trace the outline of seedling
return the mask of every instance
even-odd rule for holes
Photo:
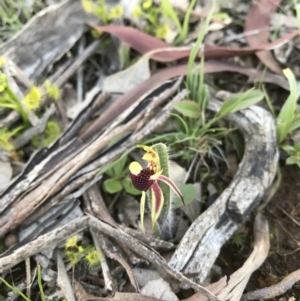
[[[23,124],[10,131],[7,127],[0,129],[0,148],[4,149],[8,151],[13,151],[13,145],[10,141],[24,130],[29,127],[29,123],[28,114],[30,110],[39,110],[43,97],[47,96],[54,100],[58,99],[60,95],[60,91],[58,86],[54,85],[48,80],[46,80],[43,87],[34,86],[25,94],[23,101],[18,98],[9,86],[6,75],[0,70],[0,107],[11,109],[17,111],[22,118]],[[45,131],[43,145],[50,145],[61,133],[60,127],[55,121],[48,121]],[[39,137],[34,137],[32,141],[33,145],[37,147],[41,146],[42,144]],[[4,64],[5,58],[0,59]]]

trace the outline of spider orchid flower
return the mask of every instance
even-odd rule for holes
[[[138,162],[134,161],[129,166],[130,174],[133,186],[138,190],[142,191],[140,206],[141,222],[143,231],[144,231],[144,216],[146,197],[146,191],[150,190],[151,202],[150,200],[151,207],[152,229],[154,228],[156,222],[159,217],[163,207],[164,201],[164,196],[162,190],[160,186],[159,181],[166,183],[176,193],[183,203],[184,203],[183,197],[180,191],[173,181],[167,177],[162,174],[163,170],[161,168],[160,159],[158,154],[153,148],[143,145],[137,145],[137,147],[143,148],[146,153],[141,158],[147,162],[147,167],[143,168]]]

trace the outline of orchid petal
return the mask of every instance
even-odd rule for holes
[[[163,182],[170,186],[171,188],[177,195],[181,200],[184,205],[184,200],[183,196],[180,191],[176,185],[172,180],[165,176],[164,175],[160,175],[158,178],[158,180]]]
[[[161,170],[157,172],[150,177],[151,180],[155,180],[159,179],[159,178],[161,175],[163,171]]]
[[[153,162],[158,165],[160,164],[160,160],[158,155],[156,151],[154,151],[151,147],[144,145],[137,145],[137,147],[143,148],[146,153],[143,155],[142,159],[148,162]]]
[[[146,145],[139,145],[141,144],[137,145],[137,147],[142,148],[143,148],[145,152],[150,152],[148,153],[154,152],[152,148]]]
[[[137,175],[141,172],[143,168],[142,167],[138,162],[135,161],[133,162],[129,165],[130,174],[131,172],[133,175]]]
[[[164,197],[161,189],[157,181],[155,181],[151,187],[150,189],[151,191],[151,207],[152,225],[152,229],[154,229],[156,222],[162,210],[164,201]]]
[[[140,214],[141,222],[141,226],[143,233],[145,233],[144,220],[145,206],[146,196],[146,192],[142,191],[142,194],[140,202]]]

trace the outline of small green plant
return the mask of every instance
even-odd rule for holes
[[[192,0],[184,16],[183,22],[180,20],[178,12],[173,8],[169,0],[163,0],[156,5],[153,0],[142,0],[133,10],[133,16],[137,19],[143,18],[147,20],[148,24],[145,28],[146,32],[159,38],[164,39],[170,31],[170,26],[174,25],[177,28],[178,36],[175,41],[176,45],[182,44],[187,37],[189,28],[189,22],[192,10],[196,3],[196,0]],[[109,9],[103,0],[100,0],[96,3],[91,0],[82,0],[82,5],[86,12],[92,13],[101,19],[104,24],[108,24],[115,19],[120,19],[123,15],[123,8],[120,4]],[[99,35],[98,31],[97,35]]]
[[[24,130],[30,126],[28,114],[32,110],[36,110],[40,107],[43,97],[47,96],[56,101],[60,96],[60,91],[58,86],[54,85],[48,80],[45,81],[44,86],[40,87],[36,86],[31,87],[25,95],[23,100],[18,99],[18,98],[12,90],[9,85],[6,75],[0,70],[0,107],[1,107],[17,111],[22,118],[23,124],[12,130],[10,130],[6,127],[0,129],[0,148],[4,149],[11,152],[13,149],[12,139],[18,135]],[[48,121],[45,131],[43,143],[41,142],[39,137],[34,137],[32,143],[37,147],[50,144],[60,135],[61,131],[60,127],[55,121]],[[0,66],[5,63],[5,57],[0,57]]]
[[[140,4],[136,6],[133,12],[134,17],[138,19],[143,17],[148,20],[149,24],[146,29],[147,32],[161,39],[164,39],[170,31],[170,27],[169,26],[173,24],[176,28],[178,33],[178,36],[175,41],[175,44],[178,45],[183,43],[187,37],[189,28],[189,22],[192,10],[195,5],[196,0],[192,0],[184,16],[183,22],[180,20],[178,12],[174,9],[169,0],[163,0],[158,4],[154,4],[152,0],[143,0]]]
[[[242,233],[236,233],[232,236],[231,241],[231,243],[237,247],[237,248],[241,248],[245,246],[247,241],[246,239],[246,235]]]
[[[35,86],[33,86],[27,93],[24,98],[24,103],[28,110],[36,110],[40,107],[42,96],[42,92],[39,87]]]
[[[128,175],[128,173],[125,167],[128,158],[127,155],[121,157],[112,164],[107,167],[104,171],[104,172],[108,177],[109,175],[109,179],[105,180],[103,184],[104,190],[111,194],[113,194],[121,191],[124,189],[128,194],[135,195],[140,195],[141,193],[140,191],[136,189],[131,185],[131,181]]]
[[[57,122],[53,120],[49,120],[46,125],[45,129],[42,135],[38,135],[33,137],[31,140],[31,145],[37,148],[44,146],[48,146],[50,145],[60,136],[61,132],[61,126]]]
[[[300,144],[298,144],[294,146],[290,145],[281,145],[281,147],[289,156],[286,160],[286,164],[289,165],[291,165],[296,164],[300,169]]]
[[[289,83],[290,89],[290,94],[281,109],[276,120],[277,127],[277,131],[278,143],[281,144],[286,139],[288,134],[292,133],[296,129],[300,128],[300,110],[298,105],[297,107],[297,102],[300,96],[300,84],[298,84],[294,75],[290,69],[286,69],[282,71],[287,78]]]
[[[22,130],[25,127],[21,126],[16,128],[12,131],[8,131],[7,127],[0,128],[0,149],[3,149],[9,152],[13,150],[14,148],[13,144],[11,142],[12,137],[14,136]]]
[[[193,46],[189,57],[187,70],[186,83],[187,88],[190,92],[189,99],[174,105],[174,109],[181,115],[173,114],[178,120],[181,125],[176,144],[188,144],[188,150],[196,150],[201,154],[211,153],[214,147],[218,148],[220,144],[221,139],[229,133],[229,129],[218,127],[212,127],[224,117],[229,114],[245,108],[258,102],[263,98],[263,94],[258,90],[250,90],[244,93],[236,94],[232,96],[224,102],[218,113],[207,122],[207,114],[206,110],[209,102],[209,93],[204,81],[204,56],[202,53],[200,64],[196,64],[204,38],[213,15],[215,8],[215,1],[213,1],[213,7],[204,22],[194,46]],[[186,151],[184,155],[190,157]]]
[[[231,131],[230,129],[218,127],[212,127],[218,122],[227,115],[246,108],[257,103],[263,99],[263,94],[261,91],[252,89],[242,93],[238,93],[233,95],[224,101],[219,111],[210,120],[203,124],[202,117],[203,112],[198,103],[190,100],[183,101],[174,105],[174,109],[181,115],[175,114],[171,114],[174,116],[180,121],[181,127],[179,129],[179,133],[174,133],[178,140],[172,144],[187,144],[188,149],[196,151],[203,154],[210,153],[213,147],[218,147],[222,138]]]
[[[118,19],[120,19],[123,15],[123,6],[120,4],[115,6],[111,8],[108,8],[104,0],[98,0],[97,4],[94,1],[90,0],[82,0],[81,2],[84,9],[87,13],[92,13],[101,19],[104,24],[107,24],[113,20]]]
[[[273,115],[276,119],[277,139],[279,147],[283,149],[289,156],[286,161],[286,165],[295,164],[300,167],[300,145],[291,145],[289,139],[289,135],[293,133],[296,130],[300,128],[300,108],[297,102],[300,96],[300,84],[296,80],[295,76],[290,69],[286,69],[282,71],[288,80],[290,88],[290,93],[288,97],[282,107],[277,117],[275,115],[275,111],[267,94],[265,90],[267,102]]]
[[[96,249],[92,246],[88,245],[89,246],[83,246],[78,244],[78,238],[75,234],[67,240],[65,244],[65,254],[68,259],[68,260],[74,267],[80,260],[84,260],[89,267],[93,268],[97,268],[101,266],[100,259],[100,255]]]
[[[19,113],[22,118],[25,125],[29,125],[28,117],[28,113],[22,105],[20,101],[11,89],[8,83],[6,75],[1,71],[0,72],[0,107],[7,108],[14,110],[15,110]]]
[[[53,85],[49,79],[46,79],[44,83],[45,91],[45,95],[47,95],[52,99],[56,101],[60,98],[61,94],[61,92],[58,86],[54,84]]]

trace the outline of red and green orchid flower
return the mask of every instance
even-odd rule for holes
[[[151,200],[150,202],[151,206],[152,230],[156,223],[156,222],[159,217],[163,207],[164,201],[164,195],[160,186],[159,181],[166,183],[176,193],[183,203],[184,203],[183,197],[180,191],[173,181],[167,177],[162,174],[161,164],[159,156],[157,152],[153,148],[143,145],[137,145],[137,147],[143,148],[146,153],[141,158],[147,162],[147,167],[143,168],[139,163],[135,161],[130,164],[129,167],[131,179],[134,187],[142,192],[140,207],[141,221],[143,232],[144,230],[144,216],[146,197],[146,191],[150,190]]]

